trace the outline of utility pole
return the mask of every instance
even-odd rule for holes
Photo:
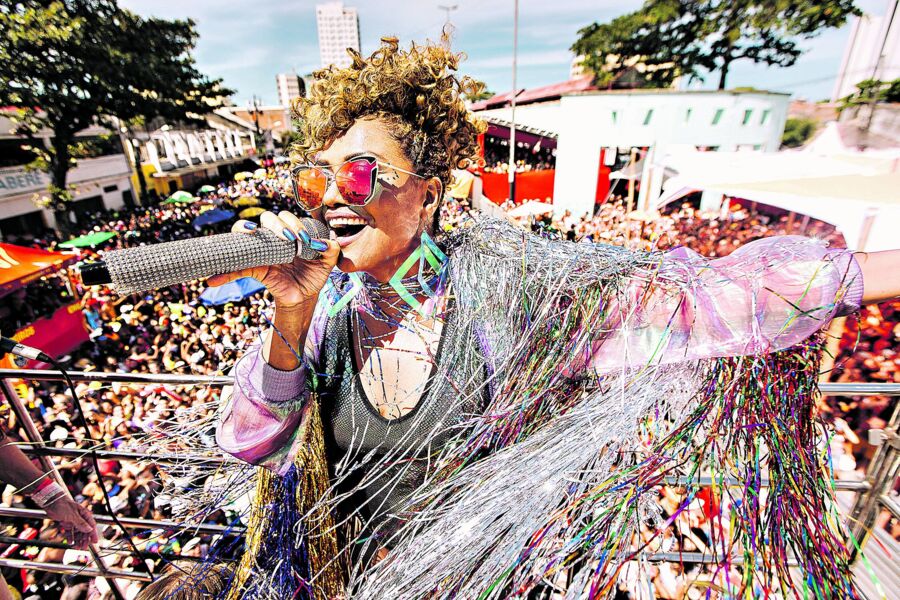
[[[885,15],[886,24],[883,28],[884,33],[873,70],[871,79],[877,81],[882,62],[885,57],[885,50],[897,11],[898,5],[898,0],[889,0],[888,5],[888,14]],[[881,89],[877,87],[871,92],[872,96],[869,106],[869,112],[865,128],[867,134],[872,123],[878,100],[878,94]]]
[[[515,116],[517,89],[517,50],[518,28],[519,4],[518,0],[514,0],[514,32],[513,47],[512,70],[512,86],[510,130],[510,149],[508,174],[509,188],[509,198],[511,202],[515,202],[516,169],[515,158],[515,147],[516,143],[515,138],[516,127]]]
[[[260,107],[262,106],[261,99],[254,94],[251,101],[248,101],[248,111],[252,116],[255,128],[255,134],[254,145],[256,153],[259,154],[260,144],[262,143],[261,136],[261,132],[259,124],[259,117],[261,113]]]
[[[251,101],[248,101],[248,111],[252,115],[255,127],[255,132],[258,137],[260,134],[259,119],[261,104],[261,100],[254,94]]]

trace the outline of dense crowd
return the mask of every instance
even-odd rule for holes
[[[78,289],[92,341],[66,358],[72,369],[128,372],[222,374],[266,326],[268,303],[263,292],[225,305],[211,306],[199,301],[204,285],[194,282],[122,299],[102,289]],[[578,241],[584,239],[648,249],[667,249],[681,244],[707,256],[723,256],[753,239],[788,233],[812,235],[840,244],[839,236],[828,226],[815,222],[795,223],[787,216],[769,215],[738,204],[724,214],[701,212],[688,203],[662,215],[627,212],[620,198],[613,198],[589,218],[549,214],[519,219],[521,226]],[[247,198],[272,211],[292,207],[285,194],[286,170],[270,168],[264,177],[222,183],[200,203],[181,205],[163,204],[128,212],[95,214],[78,234],[111,230],[119,234],[100,248],[84,252],[87,258],[97,251],[197,236],[193,221],[209,206],[228,208]],[[125,448],[134,435],[152,433],[159,422],[186,419],[186,408],[216,398],[217,389],[204,386],[98,384],[78,384],[92,438],[107,448]],[[113,509],[122,516],[167,519],[170,507],[158,497],[164,469],[148,461],[104,460],[99,474],[93,473],[86,458],[63,458],[59,469],[75,498],[103,514],[103,485],[110,494]],[[837,381],[900,381],[900,302],[865,309],[858,320],[849,320],[834,372]],[[836,399],[829,405],[839,426],[836,451],[839,476],[859,478],[871,453],[862,431],[884,425],[888,408],[885,398]],[[76,425],[75,409],[66,389],[52,383],[19,386],[45,441],[61,448],[85,448],[85,432]],[[722,506],[713,498],[700,496],[677,518],[659,549],[663,551],[703,551],[712,538]],[[202,556],[213,540],[207,535],[181,534],[161,529],[135,533],[134,541],[149,558],[164,555],[152,563],[157,570],[173,558]],[[66,589],[73,599],[85,597],[94,580],[28,571],[3,570],[8,580],[32,598],[60,598]],[[686,589],[683,566],[676,564],[654,565],[653,584],[657,598],[699,598],[697,588]],[[30,548],[25,541],[20,545],[0,545],[0,552],[6,556],[54,562],[87,560],[82,553],[66,550]],[[444,231],[466,226],[473,214],[468,201],[447,198],[440,211]],[[4,534],[28,539],[53,537],[54,531],[47,522],[7,522]],[[679,509],[679,489],[662,488],[659,502],[669,515]],[[102,526],[103,546],[123,547],[121,533],[113,526]],[[5,406],[0,408],[3,427],[15,436],[20,426]],[[3,504],[30,507],[29,500],[7,488]],[[134,569],[134,559],[123,553],[113,558],[110,566]],[[29,241],[37,246],[53,248],[58,240],[48,238]],[[225,523],[227,515],[211,515],[211,522]],[[132,583],[128,593],[134,595],[140,586]],[[884,523],[898,535],[897,523]],[[223,230],[231,225],[224,223],[211,230]]]
[[[516,160],[516,172],[520,173],[532,171],[555,169],[556,148],[533,146],[520,141],[517,145]],[[507,140],[492,141],[488,138],[485,145],[484,164],[484,171],[490,173],[509,173],[509,146]]]

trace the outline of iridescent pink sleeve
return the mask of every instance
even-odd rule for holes
[[[861,270],[851,252],[844,250],[830,250],[817,241],[797,236],[781,236],[761,239],[747,244],[726,257],[710,260],[682,247],[664,255],[657,271],[631,281],[617,297],[628,302],[614,301],[604,328],[611,332],[607,338],[593,349],[590,361],[595,370],[603,372],[619,368],[710,358],[771,352],[789,347],[807,338],[829,323],[833,317],[854,313],[861,304],[863,285]],[[633,307],[628,313],[621,306]]]
[[[238,361],[233,370],[234,386],[223,391],[224,410],[220,416],[216,434],[216,442],[222,450],[243,461],[268,468],[282,475],[287,472],[302,440],[303,409],[309,396],[308,379],[310,370],[317,365],[325,324],[325,313],[317,308],[306,341],[303,365],[292,371],[284,371],[273,368],[262,359],[260,343],[254,344]]]

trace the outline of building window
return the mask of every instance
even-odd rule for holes
[[[767,109],[763,111],[760,123],[762,125],[766,124],[767,121],[770,114],[770,111],[771,110]]]
[[[724,112],[724,109],[717,109],[713,118],[712,123],[714,126],[718,124]]]
[[[746,126],[749,122],[752,116],[753,109],[748,109],[744,111],[744,117],[743,115],[742,125]]]
[[[643,124],[645,126],[649,125],[651,121],[653,114],[653,109],[649,109],[646,114]]]
[[[685,118],[685,122],[689,122],[692,114],[692,110],[693,109],[690,108],[686,109]]]

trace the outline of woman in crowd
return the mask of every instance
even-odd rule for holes
[[[817,348],[806,341],[834,317],[900,294],[897,251],[857,256],[799,237],[770,238],[748,244],[724,259],[708,260],[683,249],[664,254],[549,240],[488,220],[442,238],[435,221],[452,170],[475,161],[482,123],[466,111],[462,96],[473,91],[472,80],[454,75],[459,58],[442,45],[402,48],[391,38],[370,57],[354,54],[351,67],[320,72],[309,96],[295,106],[302,133],[291,178],[298,205],[330,228],[330,239],[308,239],[295,213],[263,214],[261,226],[319,252],[322,258],[213,277],[212,286],[247,275],[262,280],[275,300],[274,326],[262,343],[247,351],[235,368],[235,384],[216,436],[222,449],[260,467],[247,548],[227,597],[276,598],[347,594],[355,598],[502,597],[561,583],[577,597],[609,594],[642,526],[654,519],[647,509],[653,486],[686,465],[741,479],[752,492],[733,506],[734,520],[720,550],[773,568],[724,569],[715,584],[756,593],[812,584],[832,597],[856,597],[845,550],[831,523],[812,413]],[[760,469],[766,469],[778,509],[759,504]],[[810,578],[798,585],[786,569],[790,553]],[[644,527],[645,546],[665,527]],[[255,224],[242,221],[233,229],[254,236]],[[698,482],[688,477],[688,503]]]

